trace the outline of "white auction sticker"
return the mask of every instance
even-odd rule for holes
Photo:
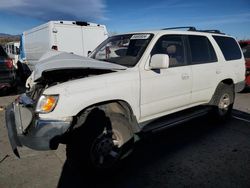
[[[136,34],[132,36],[131,39],[131,40],[142,39],[148,39],[150,35],[151,34]]]

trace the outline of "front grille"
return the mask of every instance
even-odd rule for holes
[[[44,90],[44,86],[40,84],[36,84],[32,90],[33,91],[28,92],[27,94],[33,101],[37,102],[39,98],[42,94]]]

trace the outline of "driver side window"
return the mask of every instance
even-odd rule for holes
[[[183,37],[178,35],[164,35],[166,36],[162,36],[156,43],[151,53],[151,56],[157,54],[167,54],[169,57],[169,67],[185,66],[186,64],[184,46]]]

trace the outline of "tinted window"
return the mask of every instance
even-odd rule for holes
[[[220,48],[223,54],[225,59],[228,60],[232,60],[241,59],[242,56],[241,53],[240,49],[237,43],[233,38],[221,36],[213,36],[213,37],[216,41]]]
[[[186,65],[184,49],[184,45],[183,41],[182,36],[171,35],[168,35],[161,37],[156,43],[151,53],[151,55],[158,54],[167,54],[169,57],[169,67],[183,66]]]
[[[203,36],[188,36],[190,48],[191,56],[191,60],[192,64],[196,64],[207,63],[216,62],[217,60],[217,58],[214,50],[213,47],[207,37]]]

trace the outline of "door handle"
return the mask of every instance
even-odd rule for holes
[[[186,80],[189,79],[189,75],[187,73],[183,73],[182,76],[182,80]]]

